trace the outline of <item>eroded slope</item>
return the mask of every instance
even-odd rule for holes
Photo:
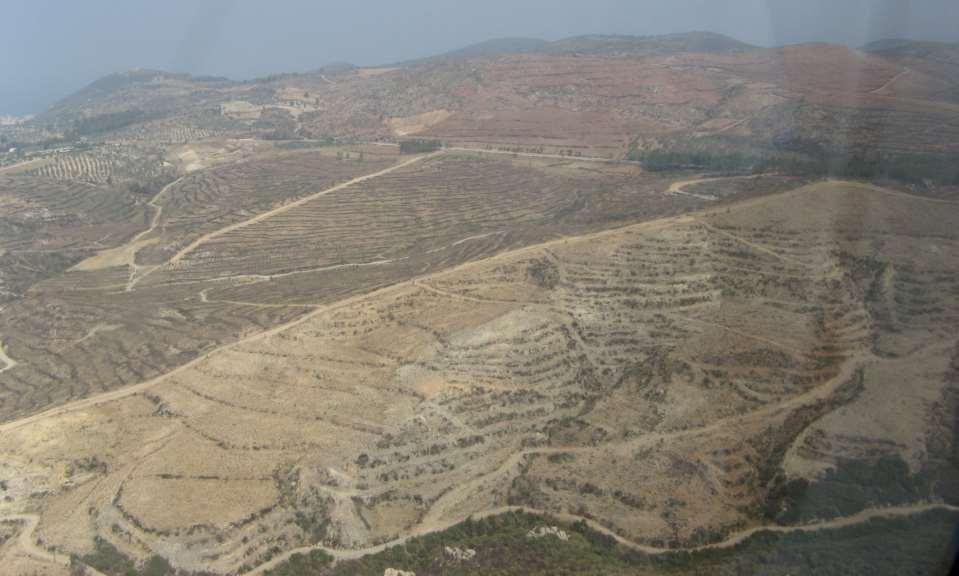
[[[822,468],[841,468],[840,458],[872,463],[882,457],[905,461],[908,477],[928,484],[904,496],[915,502],[955,497],[947,478],[955,458],[942,455],[943,412],[954,390],[957,239],[952,228],[957,205],[905,196],[858,184],[824,183],[717,209],[524,248],[319,308],[301,320],[221,349],[145,386],[70,410],[4,426],[1,444],[9,486],[4,513],[38,513],[43,542],[73,551],[88,551],[95,533],[134,558],[159,553],[181,568],[242,571],[284,551],[316,542],[334,549],[358,548],[444,527],[474,514],[512,504],[591,518],[623,537],[650,546],[686,546],[714,541],[751,526],[804,514],[803,502],[821,503]],[[807,492],[795,492],[800,478],[814,481]],[[893,496],[880,492],[871,506]],[[857,426],[869,417],[880,425]]]

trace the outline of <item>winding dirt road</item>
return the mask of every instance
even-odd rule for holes
[[[687,192],[683,189],[696,184],[718,181],[724,181],[751,178],[756,177],[752,175],[746,175],[744,176],[699,177],[686,180],[673,182],[666,191],[669,194],[680,194],[708,201],[717,201],[716,197],[712,196]]]
[[[641,447],[675,439],[712,433],[735,422],[758,418],[828,398],[860,368],[872,358],[866,353],[859,356],[847,359],[838,373],[823,384],[802,394],[748,413],[721,419],[705,427],[644,435],[633,439],[598,446],[546,447],[523,449],[508,456],[500,466],[488,473],[474,478],[441,496],[433,505],[416,527],[404,536],[376,546],[353,549],[334,549],[319,545],[302,547],[290,550],[249,572],[244,576],[255,576],[279,564],[294,554],[321,549],[338,560],[349,560],[376,553],[419,536],[442,531],[464,521],[466,517],[447,513],[470,498],[474,491],[502,477],[507,478],[521,466],[523,459],[532,454],[553,454],[608,449],[632,452]],[[721,542],[682,550],[691,551],[734,546],[758,532],[766,530],[781,532],[837,528],[863,522],[875,517],[913,514],[932,509],[946,509],[959,512],[959,507],[938,503],[922,503],[903,507],[869,509],[852,516],[811,524],[793,526],[759,525],[733,534]],[[469,515],[475,519],[499,514],[513,510],[523,510],[568,521],[584,521],[592,528],[612,537],[625,546],[649,554],[661,554],[678,551],[674,549],[649,546],[626,539],[600,524],[581,516],[510,506],[504,506]]]
[[[665,548],[641,544],[625,538],[606,527],[588,518],[566,513],[558,513],[517,506],[504,506],[491,509],[469,516],[475,520],[511,512],[522,512],[554,518],[567,522],[583,522],[592,529],[610,537],[622,546],[650,555],[661,555],[679,551],[694,552],[712,549],[725,549],[733,547],[762,532],[786,533],[797,532],[811,532],[848,527],[874,519],[903,517],[935,510],[959,511],[959,507],[939,502],[929,502],[909,505],[866,509],[850,516],[805,524],[791,525],[768,524],[755,526],[735,533],[718,542],[689,548]],[[414,538],[449,529],[463,520],[455,520],[427,527],[421,527],[404,536],[378,545],[353,549],[336,549],[318,545],[301,547],[289,550],[243,574],[242,576],[255,576],[260,575],[284,562],[294,555],[321,549],[337,561],[352,560],[379,553],[389,548],[403,544]],[[37,545],[34,534],[40,520],[39,516],[30,513],[0,517],[0,521],[24,522],[25,526],[19,534],[17,544],[22,552],[35,559],[70,567],[70,556],[50,551]],[[104,576],[104,574],[89,566],[85,566],[89,576]]]
[[[469,516],[475,520],[511,512],[524,512],[536,515],[555,518],[567,522],[583,522],[592,529],[610,537],[623,546],[650,555],[660,555],[678,552],[694,552],[712,549],[727,549],[740,544],[752,536],[762,532],[788,533],[793,532],[812,532],[847,527],[878,518],[892,518],[912,515],[934,510],[946,510],[959,513],[959,507],[943,503],[918,503],[914,505],[867,509],[851,516],[800,525],[760,525],[737,532],[716,543],[686,548],[664,548],[641,544],[625,538],[591,519],[567,513],[558,513],[516,506],[502,506]],[[320,545],[301,547],[287,551],[247,572],[240,576],[258,576],[286,561],[295,554],[303,554],[315,550],[323,550],[337,561],[352,560],[379,553],[389,548],[403,544],[414,538],[442,531],[452,527],[463,520],[458,520],[436,525],[428,529],[418,529],[405,536],[374,546],[352,549],[332,549]]]
[[[144,237],[156,230],[164,207],[158,202],[170,188],[182,181],[186,174],[168,184],[155,194],[147,204],[154,211],[149,226],[144,230],[138,233],[131,239],[123,245],[103,250],[73,266],[72,270],[94,270],[125,265],[130,268],[129,279],[125,286],[127,292],[131,291],[139,268],[136,262],[136,256],[140,249],[156,240],[144,240]]]
[[[216,353],[277,334],[307,321],[319,314],[379,296],[383,293],[412,285],[424,287],[423,282],[469,267],[488,264],[492,260],[507,258],[568,242],[570,238],[560,238],[505,252],[477,262],[467,262],[448,269],[316,308],[289,322],[211,350],[172,370],[141,383],[72,402],[19,420],[0,424],[0,433],[6,433],[47,418],[78,410],[82,410],[139,393],[182,371],[189,369]],[[356,558],[375,553],[418,536],[443,530],[465,519],[447,514],[473,490],[501,475],[509,475],[528,454],[586,449],[591,447],[569,448],[533,448],[513,453],[495,470],[474,479],[438,500],[419,525],[403,537],[373,547],[345,550],[330,549],[322,546],[303,547],[290,550],[255,568],[248,575],[260,574],[295,554],[321,548],[339,560]],[[680,437],[710,433],[730,424],[733,419],[755,418],[828,397],[858,369],[873,359],[866,352],[844,362],[838,374],[822,385],[778,404],[766,406],[751,413],[717,421],[703,428],[647,435],[603,447],[607,449],[632,450],[641,445]],[[689,550],[731,547],[764,530],[783,532],[837,528],[863,522],[876,517],[909,515],[935,509],[959,511],[957,507],[939,503],[919,503],[911,506],[871,509],[852,516],[801,526],[761,525],[738,532],[723,541]],[[262,214],[251,219],[205,235],[179,253],[181,257],[205,241],[233,229],[248,225],[317,197],[365,180],[402,168],[430,156],[418,156],[379,172],[360,177]],[[36,546],[33,535],[40,517],[29,514],[19,514],[0,518],[27,524],[19,537],[19,546],[31,557],[64,565],[70,558]],[[646,229],[695,221],[694,215],[684,215],[623,226],[585,235],[579,238],[596,238],[621,233],[623,229]],[[651,554],[663,554],[674,550],[647,546],[627,540],[590,520],[574,516],[524,509],[531,513],[546,514],[568,520],[583,520],[598,531],[608,534],[624,545]],[[515,507],[499,507],[472,516],[483,517],[519,509]],[[767,197],[745,200],[743,204],[763,202]],[[141,239],[149,231],[144,231],[131,242]],[[920,200],[929,199],[891,192]],[[875,188],[881,192],[891,193],[886,189]],[[793,190],[783,194],[797,193]]]
[[[38,545],[35,541],[35,532],[40,520],[39,516],[32,514],[19,514],[0,517],[0,521],[13,522],[20,522],[24,524],[18,536],[17,545],[21,552],[30,557],[41,562],[57,564],[69,568],[71,564],[70,556],[50,551]],[[89,566],[85,566],[87,576],[105,576],[103,573]]]

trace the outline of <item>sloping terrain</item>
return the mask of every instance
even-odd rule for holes
[[[906,40],[885,40],[871,43],[864,47],[864,51],[894,62],[907,68],[923,72],[951,85],[951,90],[945,96],[955,100],[957,96],[956,85],[959,80],[959,43],[922,42]]]
[[[740,573],[770,558],[770,542],[788,542],[781,565],[799,570],[838,558],[817,533],[830,532],[859,563],[889,529],[942,538],[959,502],[959,339],[958,110],[953,45],[886,41],[857,50],[822,43],[762,49],[706,32],[659,37],[587,36],[549,42],[510,39],[381,69],[341,65],[243,82],[142,70],[104,77],[30,122],[0,129],[0,527],[0,565],[16,574],[268,574],[384,572],[386,568],[444,573],[503,572],[510,556],[585,554],[597,564],[535,565],[606,573]],[[945,549],[916,538],[882,550],[887,566],[933,566],[923,555]],[[454,547],[437,559],[438,541]]]
[[[298,320],[212,352],[165,377],[3,427],[4,477],[10,497],[3,508],[41,514],[37,534],[48,545],[85,554],[96,534],[133,558],[159,554],[183,569],[246,570],[284,550],[317,542],[333,549],[361,548],[407,535],[441,529],[472,515],[512,505],[589,518],[630,542],[656,547],[681,547],[721,540],[751,526],[796,517],[830,518],[830,492],[821,490],[818,466],[836,466],[839,460],[904,462],[908,492],[877,492],[857,508],[956,498],[948,477],[955,459],[934,457],[942,437],[935,416],[954,392],[950,369],[957,339],[955,204],[922,199],[858,184],[824,183],[719,208],[519,249],[318,308]],[[921,281],[936,283],[917,301],[908,289]]]
[[[328,67],[312,73],[280,75],[250,82],[235,82],[150,71],[135,71],[102,79],[37,119],[36,126],[98,140],[110,132],[134,142],[178,142],[251,133],[270,138],[347,138],[386,139],[419,135],[472,145],[577,151],[621,158],[638,143],[643,150],[681,141],[685,147],[702,138],[719,138],[727,150],[788,143],[790,150],[815,143],[834,153],[874,148],[891,153],[956,154],[957,124],[955,46],[943,44],[879,42],[859,51],[836,45],[812,44],[765,49],[749,46],[716,34],[693,33],[653,37],[583,36],[548,43],[506,39],[388,68]],[[410,118],[445,118],[438,122],[412,123]]]
[[[174,368],[217,345],[306,313],[310,308],[508,249],[555,237],[668,214],[706,202],[692,197],[661,194],[662,181],[626,164],[593,166],[585,163],[448,153],[435,157],[416,156],[400,160],[394,155],[353,152],[286,152],[188,174],[159,191],[149,203],[150,226],[118,246],[113,244],[42,278],[0,312],[0,332],[7,355],[17,363],[1,373],[0,412],[10,419],[93,393],[139,382]],[[790,179],[769,178],[788,185]]]
[[[9,302],[21,297],[33,284],[62,272],[86,256],[106,246],[126,240],[141,227],[146,214],[143,200],[126,190],[107,186],[98,186],[76,181],[55,181],[46,178],[2,175],[0,179],[0,285],[0,302]]]

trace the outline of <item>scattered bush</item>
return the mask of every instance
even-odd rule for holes
[[[437,140],[431,140],[415,139],[400,142],[400,154],[414,154],[434,152],[442,147],[441,141]]]
[[[312,550],[305,554],[297,553],[292,555],[289,559],[278,566],[265,572],[265,576],[311,576],[322,573],[333,561],[333,557],[322,550]]]
[[[890,154],[872,150],[834,153],[822,151],[800,154],[791,151],[749,152],[724,152],[693,150],[662,150],[642,151],[635,149],[628,154],[628,159],[641,161],[645,169],[652,171],[699,170],[726,173],[778,173],[799,176],[811,176],[874,180],[888,179],[912,183],[922,183],[927,180],[942,184],[959,184],[959,156],[909,153]]]

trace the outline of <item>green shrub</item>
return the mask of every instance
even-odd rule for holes
[[[322,573],[333,561],[333,557],[324,551],[317,549],[304,554],[298,553],[294,554],[287,560],[276,567],[265,572],[266,576],[311,576]]]
[[[400,154],[411,154],[428,153],[438,150],[443,146],[440,140],[433,140],[413,139],[400,142]]]

